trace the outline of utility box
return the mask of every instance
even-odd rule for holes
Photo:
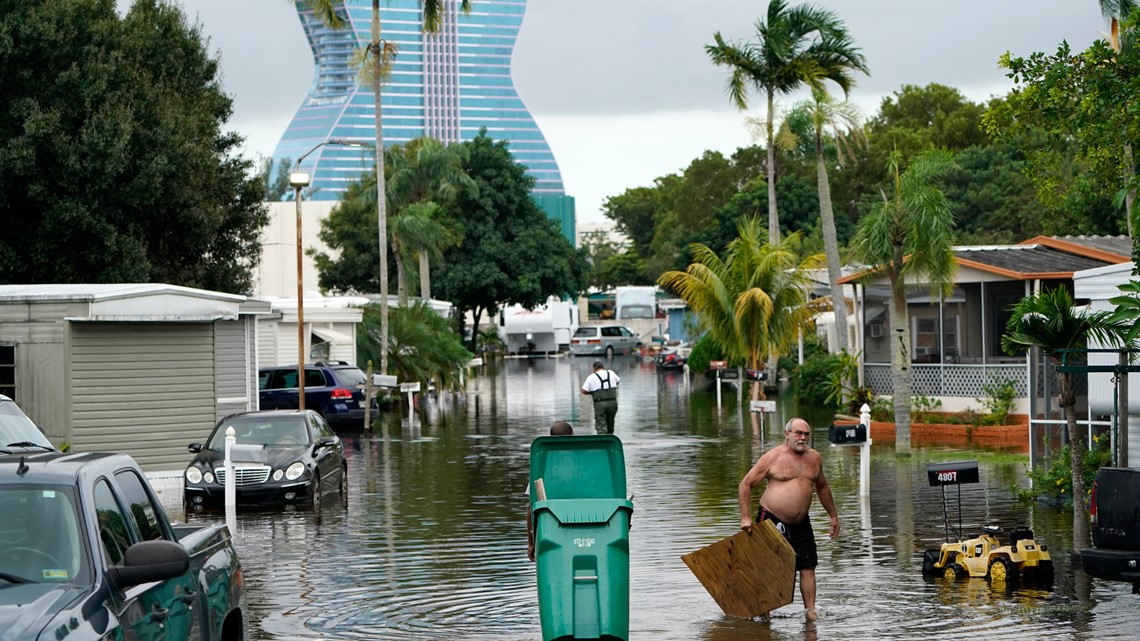
[[[830,425],[828,432],[828,439],[831,444],[838,445],[842,445],[861,444],[867,442],[868,435],[867,433],[868,429],[866,425],[862,424],[856,425]]]
[[[614,435],[541,437],[532,442],[530,463],[531,503],[535,527],[536,569],[540,620],[544,641],[583,639],[627,640],[629,636],[629,532],[633,503],[625,497],[626,485],[624,458],[621,441]]]

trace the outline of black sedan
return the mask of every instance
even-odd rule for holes
[[[224,507],[225,483],[228,471],[225,465],[225,440],[231,427],[236,440],[230,451],[235,471],[236,506],[289,505],[318,506],[324,493],[336,490],[345,496],[347,484],[347,467],[341,442],[318,412],[310,410],[275,410],[235,414],[222,419],[215,427],[206,443],[191,443],[187,449],[196,455],[184,473],[184,502],[189,510]]]

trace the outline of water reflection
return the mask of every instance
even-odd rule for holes
[[[830,447],[825,440],[829,414],[795,406],[784,393],[778,397],[778,418],[754,433],[746,413],[735,409],[736,391],[726,388],[719,408],[713,389],[697,386],[687,391],[679,373],[660,373],[635,358],[618,358],[612,366],[622,378],[617,434],[624,440],[629,492],[636,495],[631,544],[631,639],[726,641],[740,639],[912,639],[930,635],[943,639],[1025,639],[1130,638],[1137,606],[1128,586],[1091,581],[1068,565],[1071,515],[1067,510],[1019,504],[1012,487],[1023,482],[1022,464],[981,458],[981,483],[963,487],[963,527],[973,537],[984,523],[1030,526],[1050,546],[1057,566],[1054,590],[994,589],[978,578],[955,584],[921,577],[921,552],[939,546],[944,536],[941,491],[927,486],[925,464],[975,457],[969,452],[919,450],[913,458],[896,458],[889,444],[874,449],[870,498],[859,500],[859,448]],[[593,358],[498,362],[470,381],[466,395],[425,404],[417,417],[391,415],[381,433],[345,436],[351,486],[346,506],[332,500],[319,511],[240,514],[236,535],[249,586],[249,639],[457,639],[534,641],[540,639],[533,565],[526,559],[525,500],[529,443],[557,419],[571,420],[579,433],[591,432],[592,412],[577,390]],[[814,425],[814,445],[822,453],[844,529],[839,541],[820,538],[819,623],[805,625],[799,599],[764,622],[725,617],[679,557],[736,531],[736,486],[762,450],[782,441],[782,424],[797,413]],[[817,502],[811,516],[818,525],[827,521]]]

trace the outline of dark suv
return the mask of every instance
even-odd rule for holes
[[[305,407],[320,413],[331,426],[362,428],[365,406],[363,385],[367,379],[365,373],[358,368],[341,361],[321,362],[305,366]],[[259,402],[261,410],[286,409],[298,409],[297,365],[260,368],[259,373]],[[373,416],[379,408],[373,399]]]

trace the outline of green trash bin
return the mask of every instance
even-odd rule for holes
[[[535,526],[536,564],[540,617],[544,641],[579,639],[627,640],[629,635],[629,528],[634,504],[627,499],[624,457],[621,441],[614,435],[539,437],[531,446],[530,472],[532,512]],[[536,483],[541,481],[546,500],[539,500]]]

